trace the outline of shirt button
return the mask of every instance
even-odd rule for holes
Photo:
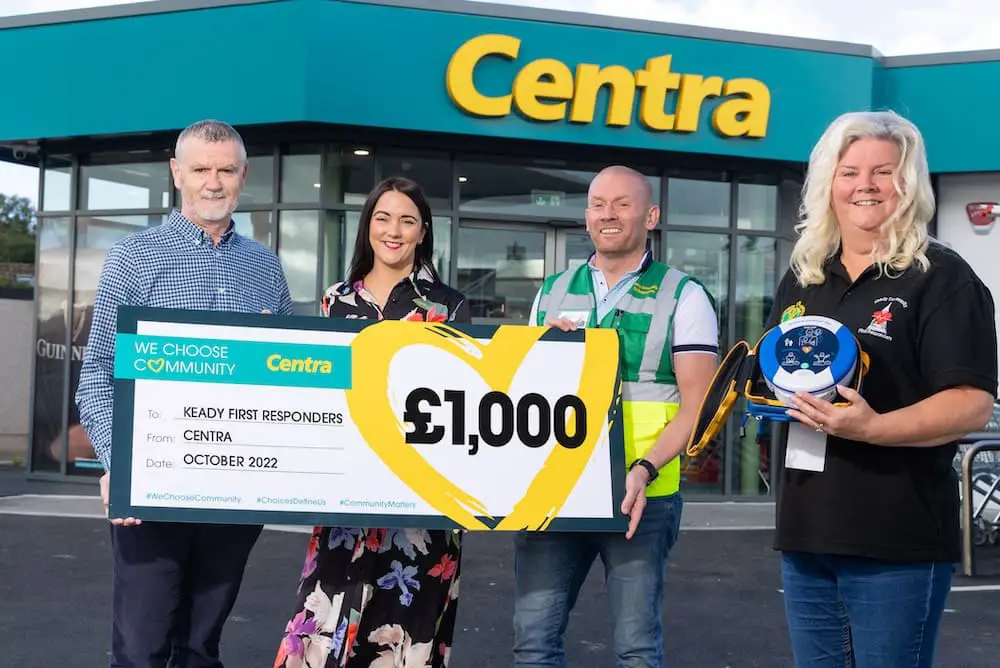
[[[219,288],[218,291],[220,294],[225,293],[225,288]]]

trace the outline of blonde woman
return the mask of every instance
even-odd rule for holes
[[[841,115],[826,130],[811,154],[791,266],[778,287],[769,327],[800,314],[828,316],[848,326],[872,360],[861,394],[846,388],[837,388],[850,405],[842,408],[810,396],[794,396],[789,414],[799,422],[789,426],[788,449],[803,447],[810,440],[819,466],[784,469],[778,503],[775,548],[782,552],[782,572],[787,621],[796,667],[931,667],[941,617],[956,561],[961,560],[958,485],[952,466],[957,438],[985,427],[998,386],[994,305],[989,291],[961,256],[928,237],[928,225],[935,207],[922,135],[912,123],[892,112],[858,112]]]

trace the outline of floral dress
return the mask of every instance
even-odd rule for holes
[[[462,532],[451,530],[399,529],[342,527],[315,527],[310,539],[298,590],[294,617],[288,620],[273,668],[443,668],[448,665],[457,612]],[[361,284],[337,283],[326,291],[321,308],[327,317],[470,322],[469,307],[463,296],[422,270],[401,281],[393,290],[383,311]]]

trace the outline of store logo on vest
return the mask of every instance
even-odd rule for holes
[[[974,202],[966,205],[966,211],[974,233],[980,235],[987,235],[992,229],[995,223],[996,218],[1000,215],[1000,203],[992,202]]]
[[[895,307],[895,313],[899,313],[900,309],[904,309],[908,308],[908,303],[904,300],[898,297],[882,297],[875,300],[875,304],[878,309],[873,312],[870,323],[867,327],[858,329],[859,333],[868,334],[891,342],[893,339],[889,332],[889,326],[894,318],[894,314],[893,307]]]

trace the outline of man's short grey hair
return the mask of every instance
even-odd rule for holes
[[[240,148],[241,164],[246,164],[247,156],[245,145],[241,136],[232,126],[224,122],[212,119],[205,119],[190,125],[181,132],[176,142],[174,156],[180,159],[182,145],[187,138],[194,137],[210,143],[230,141],[236,142]]]

